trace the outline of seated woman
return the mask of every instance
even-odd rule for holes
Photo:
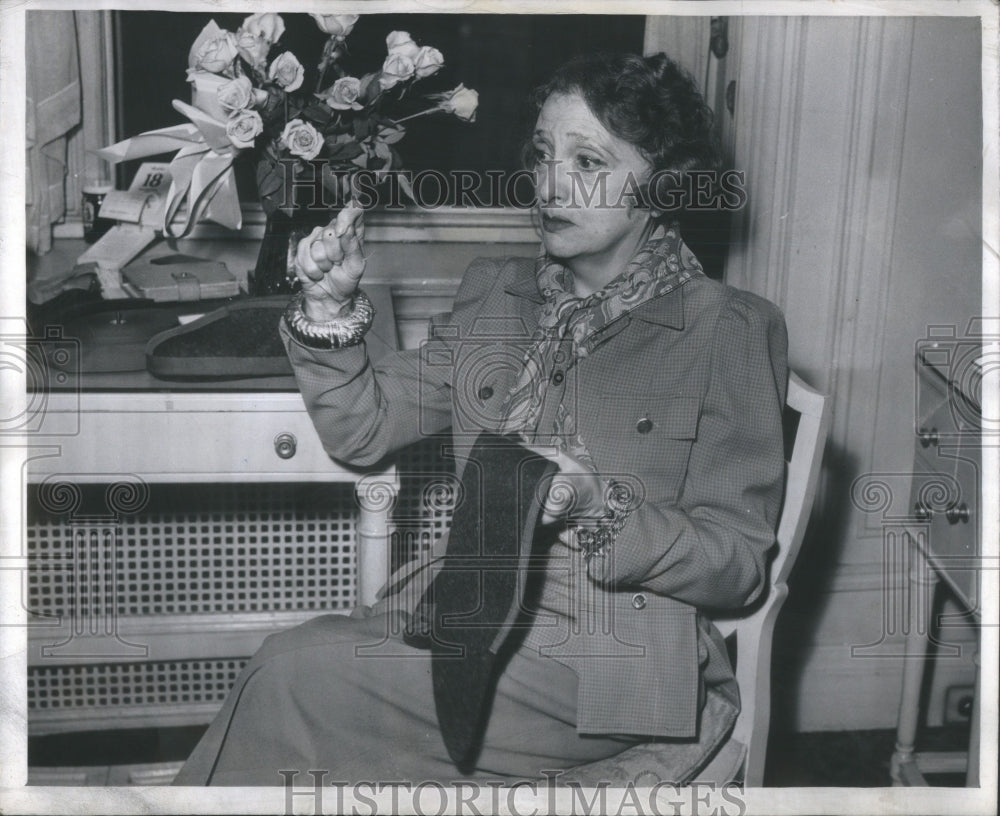
[[[449,754],[435,708],[431,653],[405,634],[434,568],[405,569],[391,580],[380,603],[347,616],[328,615],[267,639],[176,780],[176,784],[283,784],[279,770],[327,769],[334,780],[530,779],[616,754],[638,741],[664,737],[674,745],[674,782],[690,780],[728,735],[739,709],[739,694],[724,644],[704,611],[741,608],[761,593],[782,495],[783,469],[781,417],[786,385],[786,337],[783,318],[772,303],[708,279],[661,203],[685,172],[712,166],[711,115],[691,80],[668,57],[607,54],[574,59],[536,92],[537,114],[531,144],[541,242],[538,258],[481,258],[465,272],[450,319],[424,348],[369,362],[362,336],[371,318],[359,283],[365,270],[361,210],[352,207],[299,243],[296,268],[303,288],[286,313],[281,330],[306,404],[330,456],[353,465],[373,465],[423,436],[453,430],[455,446],[466,450],[479,432],[512,435],[557,463],[534,536],[544,544],[545,565],[523,597],[518,636],[503,644],[475,752],[457,766]],[[628,483],[625,501],[615,492]]]

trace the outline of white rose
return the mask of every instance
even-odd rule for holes
[[[296,57],[290,52],[283,52],[271,63],[268,73],[268,77],[286,91],[291,92],[297,90],[302,84],[304,80],[304,69]]]
[[[221,31],[218,35],[207,39],[201,44],[194,55],[192,67],[212,73],[224,73],[230,70],[232,65],[238,54],[235,35],[227,31]]]
[[[410,79],[414,74],[415,68],[412,60],[408,57],[398,54],[391,54],[384,61],[379,79],[379,83],[383,89],[390,89],[400,82]]]
[[[218,103],[226,113],[231,113],[251,107],[254,101],[254,90],[251,82],[246,76],[240,76],[219,86],[216,92]]]
[[[188,80],[192,85],[192,102],[193,106],[221,121],[225,121],[230,113],[221,106],[219,99],[219,90],[231,81],[228,77],[202,71],[188,70]]]
[[[249,16],[245,19],[239,30],[248,33],[265,41],[270,44],[275,43],[283,34],[286,29],[282,19],[277,13],[257,13]]]
[[[287,123],[281,135],[281,141],[289,150],[292,154],[307,160],[311,160],[317,156],[323,147],[323,140],[321,136],[312,125],[299,119],[294,119]]]
[[[340,39],[346,38],[352,31],[359,18],[358,14],[340,14],[342,15],[330,14],[326,15],[313,13],[312,16],[321,30],[325,33],[333,37]]]
[[[409,33],[404,31],[394,31],[386,36],[387,50],[389,55],[401,55],[413,60],[416,56],[420,49],[414,41]]]
[[[234,146],[241,149],[252,147],[256,136],[262,132],[263,124],[261,117],[255,110],[241,110],[236,112],[228,119],[226,127],[227,137]]]
[[[329,88],[316,96],[323,100],[329,107],[339,110],[361,110],[362,106],[357,102],[360,90],[360,80],[354,77],[346,76],[339,79]]]
[[[270,42],[250,32],[239,30],[236,35],[237,51],[250,65],[259,70],[265,65],[267,56],[272,46]]]
[[[478,105],[478,91],[466,88],[461,84],[445,95],[440,105],[443,111],[453,114],[463,120],[473,122],[475,118]]]
[[[423,78],[431,75],[438,71],[444,64],[444,59],[442,53],[435,48],[428,46],[423,46],[417,53],[414,59],[415,73],[418,78]]]

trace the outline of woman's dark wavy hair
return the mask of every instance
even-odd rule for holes
[[[561,66],[548,81],[535,89],[530,98],[534,115],[532,123],[546,100],[553,94],[580,93],[592,112],[609,132],[634,145],[650,163],[654,172],[671,170],[681,174],[693,169],[716,170],[719,165],[719,153],[713,131],[713,113],[706,104],[692,77],[663,52],[644,57],[635,54],[615,52],[597,52],[576,57]],[[525,166],[531,166],[530,139],[524,153]]]

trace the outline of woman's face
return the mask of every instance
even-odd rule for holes
[[[533,149],[536,161],[535,186],[543,243],[548,253],[564,262],[579,276],[583,273],[593,284],[602,285],[621,272],[644,238],[650,221],[648,210],[632,206],[637,187],[649,177],[652,168],[635,146],[609,132],[594,115],[582,97],[575,94],[551,94],[540,110],[533,136]]]

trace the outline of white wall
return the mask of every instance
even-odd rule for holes
[[[833,394],[834,423],[816,515],[791,584],[791,597],[780,621],[776,646],[776,713],[783,713],[786,726],[801,730],[872,728],[894,726],[900,681],[899,632],[882,632],[882,517],[858,510],[849,499],[854,478],[872,472],[897,474],[894,508],[906,513],[906,477],[913,455],[914,346],[932,324],[954,324],[960,333],[980,309],[980,203],[981,169],[980,34],[976,18],[743,18],[734,24],[734,50],[727,59],[729,75],[739,83],[735,116],[729,121],[738,165],[749,172],[750,204],[741,216],[726,276],[730,283],[762,293],[784,308],[789,326],[791,364],[812,384]],[[961,660],[939,661],[931,686],[928,711],[931,723],[940,722],[945,685],[973,681],[967,647]],[[948,640],[972,641],[972,631],[948,633]],[[880,646],[851,652],[853,647],[881,642]]]

